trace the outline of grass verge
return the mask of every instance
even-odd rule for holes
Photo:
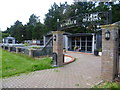
[[[18,75],[22,73],[26,73],[34,71],[48,69],[52,68],[51,63],[51,59],[47,57],[45,58],[39,59],[35,59],[26,55],[22,54],[18,53],[20,54],[13,53],[0,49],[0,52],[2,52],[2,56],[1,54],[0,58],[2,58],[2,67],[0,69],[2,68],[2,77],[7,77],[15,75]]]
[[[94,88],[110,88],[110,90],[112,89],[116,90],[120,90],[120,83],[114,82],[104,82],[99,85],[94,86]]]

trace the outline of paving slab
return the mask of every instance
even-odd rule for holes
[[[66,54],[76,58],[76,61],[73,62],[62,67],[51,69],[44,70],[32,72],[28,74],[21,74],[20,76],[16,76],[8,78],[2,80],[2,87],[5,88],[89,88],[97,84],[102,81],[100,77],[101,73],[101,57],[87,54],[67,52]]]

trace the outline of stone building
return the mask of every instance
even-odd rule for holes
[[[16,39],[13,37],[9,37],[11,36],[3,38],[2,43],[5,44],[15,44],[16,43]]]
[[[74,51],[74,50],[75,47],[79,47],[81,53],[82,52],[94,53],[94,50],[97,49],[101,48],[101,43],[102,45],[101,38],[102,37],[99,33],[98,35],[94,33],[75,33],[75,34],[64,32],[63,37],[63,45],[64,43],[63,47],[67,50]],[[44,46],[48,40],[49,40],[52,35],[52,33],[49,33],[45,35],[44,38]],[[52,43],[50,43],[49,46],[52,46]]]

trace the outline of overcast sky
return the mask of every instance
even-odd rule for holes
[[[7,27],[9,27],[14,24],[15,21],[18,20],[22,22],[24,24],[26,24],[28,22],[30,15],[34,13],[35,15],[40,16],[40,19],[43,24],[43,19],[45,18],[44,16],[48,11],[48,10],[55,1],[59,6],[60,1],[62,3],[64,3],[66,1],[69,3],[67,4],[72,4],[73,2],[73,0],[0,0],[0,28],[2,31],[6,30]]]

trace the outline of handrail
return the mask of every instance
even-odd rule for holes
[[[51,37],[50,38],[47,42],[46,44],[41,51],[43,51],[47,46],[53,39],[53,36]]]

